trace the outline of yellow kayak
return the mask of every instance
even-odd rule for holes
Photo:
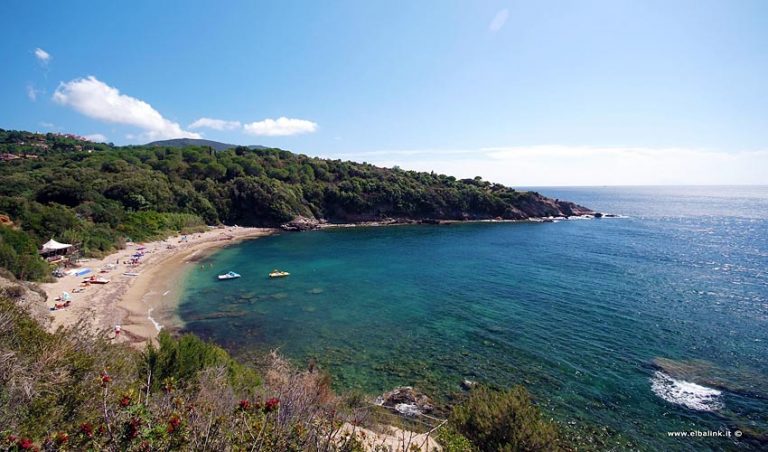
[[[269,277],[272,278],[277,278],[286,277],[290,275],[290,273],[285,271],[273,270],[273,271],[269,273]]]

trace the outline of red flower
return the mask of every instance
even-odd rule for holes
[[[69,438],[68,434],[65,432],[57,432],[56,437],[55,435],[54,440],[57,444],[61,445],[67,442],[68,442]]]
[[[88,422],[80,424],[80,433],[88,437],[88,438],[92,438],[94,429],[92,424]]]
[[[132,439],[136,438],[139,434],[140,429],[141,425],[141,419],[135,417],[131,419],[129,426],[129,435],[130,439]]]
[[[20,439],[19,439],[17,444],[20,449],[27,450],[34,448],[34,444],[32,440],[28,438],[22,438]]]
[[[167,433],[172,433],[178,428],[181,423],[181,419],[178,415],[174,414],[169,418],[167,431],[169,432]]]
[[[269,412],[273,411],[278,408],[279,404],[279,399],[275,398],[270,398],[265,402],[264,407],[264,412],[268,413]]]
[[[126,407],[130,405],[131,401],[131,399],[129,395],[125,394],[126,395],[123,395],[119,403],[121,407]]]
[[[15,442],[18,438],[14,435],[12,434],[7,437],[7,441],[12,443]]]
[[[100,373],[100,374],[102,386],[105,386],[112,381],[111,377],[105,370]]]
[[[239,409],[242,411],[247,411],[250,409],[251,405],[249,401],[247,400],[240,400],[239,405]]]

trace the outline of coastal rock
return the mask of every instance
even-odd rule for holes
[[[477,382],[472,380],[466,379],[464,379],[461,384],[462,389],[469,391],[470,390],[477,386]]]
[[[401,386],[383,394],[376,399],[375,404],[392,408],[401,413],[410,416],[432,412],[435,409],[429,397],[410,386]]]
[[[556,204],[560,211],[562,216],[576,216],[589,215],[594,213],[591,209],[578,205],[572,202],[556,200]]]
[[[418,222],[422,224],[443,225],[450,225],[451,223],[450,221],[437,219],[430,218],[426,218],[421,220]]]
[[[314,218],[310,218],[302,216],[298,216],[289,222],[281,225],[281,229],[288,231],[305,231],[318,229],[321,223],[322,222]]]

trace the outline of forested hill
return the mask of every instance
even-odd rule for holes
[[[278,149],[250,149],[242,147],[216,152],[210,147],[116,146],[89,142],[73,135],[39,134],[0,130],[0,215],[4,214],[39,244],[53,237],[60,241],[82,243],[87,252],[109,252],[123,237],[142,240],[185,227],[222,223],[244,225],[277,226],[299,216],[332,222],[359,222],[385,219],[484,219],[488,218],[523,219],[531,217],[582,214],[590,211],[571,203],[549,199],[532,192],[522,192],[477,178],[460,180],[450,176],[377,167],[369,164],[314,158]]]
[[[177,147],[200,146],[210,147],[217,151],[221,151],[238,147],[238,145],[224,143],[210,140],[187,138],[179,138],[177,139],[173,139],[150,142],[145,146],[158,146]],[[266,147],[258,145],[250,145],[246,148],[253,149],[267,149]]]

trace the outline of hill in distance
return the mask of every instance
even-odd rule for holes
[[[480,178],[460,179],[448,175],[381,167],[365,163],[318,158],[274,148],[233,146],[208,140],[169,140],[141,146],[119,146],[85,141],[74,135],[46,134],[0,130],[0,213],[27,233],[31,249],[53,237],[69,243],[82,243],[82,249],[93,254],[111,251],[123,236],[138,240],[167,236],[169,232],[208,225],[229,224],[307,229],[326,224],[459,221],[466,220],[528,220],[596,214],[588,208],[566,201],[548,198],[532,191],[521,191]],[[0,246],[0,263],[4,256]]]
[[[222,151],[235,148],[241,145],[230,144],[204,139],[182,138],[176,138],[178,139],[161,140],[148,143],[146,146],[173,147],[204,146],[213,148],[216,151]],[[258,145],[249,145],[244,147],[251,149],[267,149],[267,147]]]

